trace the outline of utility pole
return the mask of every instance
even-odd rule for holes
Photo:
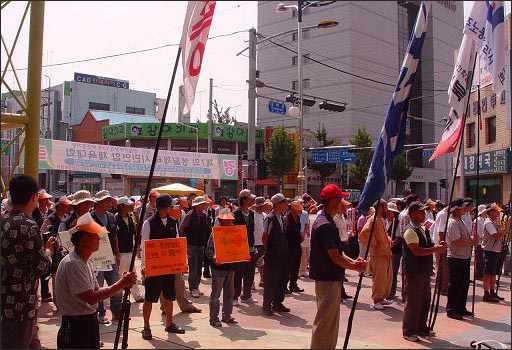
[[[305,178],[303,168],[304,146],[304,142],[303,123],[304,119],[303,96],[303,79],[302,64],[303,60],[302,53],[302,16],[303,4],[302,0],[298,0],[298,18],[297,25],[298,34],[297,32],[298,54],[298,67],[299,101],[300,101],[299,108],[299,137],[298,164],[297,187],[297,191],[296,195],[302,195],[304,192],[304,180]]]
[[[255,139],[256,127],[256,115],[255,117],[256,102],[256,31],[255,27],[249,30],[249,78],[248,101],[248,119],[247,158],[249,163],[247,187],[253,194],[256,189],[255,183],[256,175],[255,159],[256,151],[256,143]]]
[[[212,145],[212,140],[213,118],[213,110],[212,112],[213,105],[213,80],[214,79],[210,78],[209,95],[209,100],[208,121],[208,153],[212,153],[213,152]],[[211,183],[212,179],[207,179],[206,194],[212,196],[212,185]]]

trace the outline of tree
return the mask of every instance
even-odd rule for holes
[[[392,173],[392,178],[395,182],[395,192],[397,192],[398,185],[407,180],[411,175],[413,171],[413,168],[408,166],[404,155],[401,154],[394,157]]]
[[[370,148],[367,150],[360,150],[356,152],[356,159],[355,164],[349,164],[349,170],[351,177],[351,182],[355,188],[361,190],[364,186],[368,173],[371,163],[373,152]],[[372,147],[372,141],[371,136],[364,127],[359,126],[357,132],[353,137],[349,139],[350,143],[358,147]]]
[[[265,159],[267,162],[269,171],[272,175],[277,176],[281,188],[282,181],[282,177],[291,170],[297,155],[296,146],[285,130],[284,126],[281,126],[274,129],[271,137],[269,141],[269,146],[266,150],[265,155]]]
[[[218,102],[215,99],[212,104],[213,109],[212,114],[213,121],[214,123],[230,125],[234,125],[236,121],[236,119],[230,115],[230,108],[232,107],[229,107],[224,110],[224,108],[219,106]],[[208,113],[207,116],[208,118]]]
[[[312,170],[317,171],[320,175],[321,186],[323,189],[325,179],[331,175],[336,171],[336,164],[311,164],[310,167]],[[320,123],[315,133],[315,138],[319,141],[323,142],[323,147],[335,145],[336,140],[328,138],[326,129],[324,124],[320,125]]]

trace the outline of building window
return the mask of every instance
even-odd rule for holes
[[[310,88],[310,80],[308,77],[307,79],[303,79],[303,89],[307,89]],[[299,89],[299,87],[298,80],[294,80],[293,82],[292,80],[292,90],[298,91]]]
[[[133,107],[126,106],[126,113],[133,114],[145,115],[145,108]]]
[[[486,144],[491,144],[496,142],[496,118],[495,116],[486,119]]]
[[[309,60],[310,54],[304,54],[302,63],[304,64],[308,64],[312,61]],[[298,65],[298,56],[293,56],[292,59],[292,66],[294,66]]]
[[[94,110],[98,110],[109,111],[110,109],[110,105],[108,104],[99,103],[93,102],[89,102],[89,109]]]
[[[475,123],[471,123],[467,125],[466,134],[467,132],[466,139],[466,146],[467,148],[471,148],[475,146],[476,145],[475,132]]]

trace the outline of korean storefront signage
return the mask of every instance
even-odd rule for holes
[[[508,172],[512,170],[511,152],[507,149],[498,150],[489,152],[484,152],[480,154],[480,174],[504,173]],[[465,175],[475,175],[477,171],[477,154],[472,154],[470,155],[464,155],[464,171]]]
[[[121,123],[102,127],[102,136],[103,140],[108,140],[156,138],[158,134],[160,123]],[[246,142],[248,134],[247,126],[234,126],[230,125],[214,124],[212,132],[212,138],[218,140],[240,142]],[[195,139],[198,131],[190,127],[174,123],[165,123],[162,138],[178,138]],[[199,139],[208,139],[208,123],[191,123],[190,126],[199,129]],[[256,141],[259,145],[264,143],[265,135],[264,129],[256,128]]]
[[[74,81],[84,83],[99,85],[118,88],[129,89],[129,82],[125,80],[120,80],[112,78],[103,77],[91,75],[80,73],[74,73]]]
[[[154,149],[148,149],[62,141],[56,140],[40,139],[39,168],[43,170],[48,169],[64,170],[142,176],[147,176],[150,170]],[[159,150],[154,176],[167,177],[194,178],[232,180],[238,180],[238,157],[233,155],[186,152]]]

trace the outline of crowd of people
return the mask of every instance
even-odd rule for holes
[[[2,300],[2,348],[38,348],[37,323],[37,302],[54,302],[62,318],[57,340],[58,348],[100,348],[99,325],[120,321],[122,302],[121,290],[129,287],[132,300],[142,304],[144,324],[142,339],[152,340],[150,321],[153,304],[158,303],[165,318],[165,332],[181,334],[186,330],[173,321],[173,305],[176,300],[181,312],[203,312],[191,301],[204,295],[201,286],[202,278],[211,279],[211,293],[209,297],[209,323],[214,327],[238,323],[233,316],[233,307],[241,303],[254,304],[253,291],[263,288],[262,314],[269,317],[279,313],[294,312],[285,305],[285,295],[305,292],[298,283],[307,276],[314,281],[317,311],[313,324],[311,349],[336,348],[339,328],[340,304],[351,297],[344,286],[346,269],[360,272],[372,280],[372,308],[378,312],[397,300],[398,282],[401,277],[401,296],[405,304],[403,319],[403,338],[413,342],[436,335],[427,325],[433,273],[440,274],[440,293],[447,296],[447,316],[457,321],[473,314],[466,307],[470,282],[470,264],[474,250],[475,278],[483,281],[483,302],[498,303],[503,300],[496,288],[496,276],[501,274],[510,243],[510,218],[505,210],[495,203],[474,207],[472,198],[456,198],[448,205],[429,199],[422,201],[414,193],[402,199],[381,200],[364,215],[359,213],[357,201],[347,202],[348,195],[336,185],[327,185],[321,190],[319,203],[307,194],[291,199],[278,192],[270,198],[257,197],[247,189],[242,190],[236,199],[220,198],[217,205],[206,195],[171,196],[153,191],[147,194],[147,206],[142,208],[143,198],[114,197],[105,189],[93,195],[85,190],[54,199],[30,177],[22,175],[12,179],[9,185],[9,198],[2,201],[1,238]],[[188,274],[145,276],[145,240],[185,237],[187,241]],[[245,225],[250,259],[244,262],[222,263],[217,262],[212,232],[214,226]],[[115,260],[107,266],[93,266],[90,256],[100,248],[101,236],[107,237]],[[129,272],[132,253],[140,259],[140,270]],[[61,240],[63,231],[68,232],[73,248],[68,250]],[[107,317],[104,299],[110,299],[111,321]],[[135,240],[139,224],[141,235],[140,243]]]

